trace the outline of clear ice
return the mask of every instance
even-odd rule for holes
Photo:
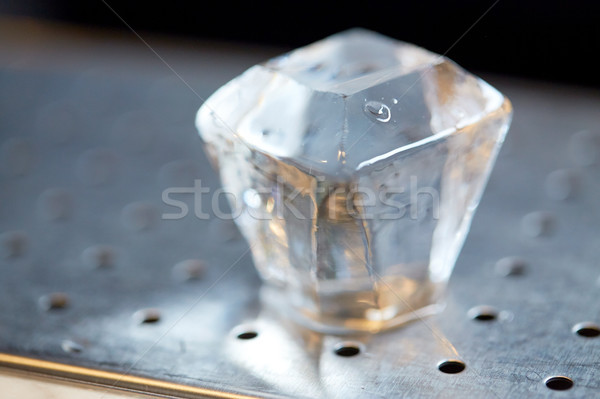
[[[421,48],[364,30],[354,28],[252,67],[214,93],[199,110],[196,123],[210,158],[218,168],[224,188],[231,194],[236,223],[251,247],[255,265],[266,282],[276,286],[297,317],[315,328],[330,331],[378,331],[426,314],[436,305],[454,266],[491,169],[511,120],[511,103],[495,89],[446,58]]]

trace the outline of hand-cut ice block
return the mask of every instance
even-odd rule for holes
[[[434,312],[450,275],[511,118],[511,103],[498,91],[444,57],[363,29],[343,32],[250,68],[214,93],[199,110],[196,123],[209,155],[219,170],[223,186],[230,196],[236,222],[251,248],[255,265],[263,279],[281,293],[280,301],[290,308],[289,314],[317,329],[334,332],[382,330]]]

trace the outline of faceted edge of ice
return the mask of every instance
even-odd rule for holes
[[[504,108],[505,125],[509,125],[512,115],[512,107],[510,101],[501,93],[482,79],[468,72],[448,58],[434,53],[411,44],[387,37],[371,31],[360,28],[354,28],[328,37],[322,40],[273,58],[250,68],[220,88],[208,98],[198,111],[196,118],[196,126],[201,136],[205,142],[211,142],[214,137],[212,133],[202,128],[208,121],[208,117],[217,118],[224,129],[251,150],[276,159],[292,164],[311,175],[322,174],[327,175],[331,174],[319,168],[319,164],[312,159],[310,168],[303,164],[294,160],[293,156],[287,156],[256,147],[237,132],[240,117],[233,126],[229,126],[216,112],[214,108],[220,108],[233,92],[248,89],[242,82],[247,75],[257,71],[264,75],[273,74],[281,74],[292,80],[295,78],[278,69],[277,65],[292,54],[297,54],[308,51],[331,40],[335,40],[339,37],[350,35],[364,35],[391,43],[396,46],[421,52],[430,59],[430,63],[415,65],[414,70],[427,70],[445,62],[451,65],[460,72],[475,78],[483,97],[487,99],[483,111],[465,118],[455,125],[424,138],[373,157],[360,162],[356,166],[346,169],[346,174],[341,173],[337,176],[345,179],[356,173],[376,167],[379,163],[414,149],[443,139],[471,125],[475,125],[489,115]],[[505,136],[506,130],[499,135],[498,143],[501,144]],[[399,75],[407,72],[400,70]],[[231,114],[235,111],[230,107]]]
[[[505,109],[506,119],[505,123],[508,127],[512,118],[512,104],[503,94],[483,80],[477,76],[479,85],[484,94],[488,98],[493,98],[493,101],[487,102],[484,110],[480,113],[468,117],[462,120],[461,123],[443,130],[433,135],[398,148],[360,163],[355,170],[359,171],[366,168],[397,155],[418,147],[435,142],[453,134],[469,126],[475,125],[481,121],[487,116],[503,108]],[[499,144],[503,143],[505,137],[508,129],[506,128],[503,133],[500,133],[498,141]]]
[[[273,73],[278,73],[309,87],[315,91],[335,93],[345,97],[370,87],[364,82],[390,80],[420,70],[430,68],[447,60],[445,57],[410,43],[395,39],[364,28],[353,28],[332,35],[323,39],[267,60],[257,65]],[[368,47],[385,47],[386,52],[395,59],[395,63],[373,72],[359,74],[351,78],[340,81],[333,80],[326,83],[304,79],[302,73],[314,68],[315,64],[322,64],[326,56],[319,59],[316,55],[330,52],[337,44],[352,41],[359,42]],[[350,65],[342,64],[342,68],[358,64],[367,64],[372,61],[367,58],[361,58],[351,62]]]

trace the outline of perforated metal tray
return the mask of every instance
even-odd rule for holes
[[[5,258],[0,261],[0,366],[14,370],[24,370],[97,384],[176,397],[216,396],[380,398],[401,397],[551,397],[565,394],[546,387],[547,377],[564,376],[573,381],[568,397],[594,397],[600,390],[600,338],[584,337],[572,331],[576,323],[600,321],[600,234],[600,174],[599,157],[600,95],[593,91],[490,77],[489,81],[509,96],[515,107],[515,119],[450,282],[444,312],[400,329],[373,336],[337,337],[316,334],[289,324],[261,302],[260,282],[252,266],[248,248],[231,222],[194,218],[191,194],[177,196],[190,207],[190,215],[180,220],[161,220],[161,214],[174,211],[161,200],[165,187],[192,186],[196,178],[216,189],[219,183],[203,154],[192,120],[201,100],[168,71],[136,73],[155,60],[149,55],[128,66],[97,61],[106,71],[39,67],[31,59],[13,63],[19,50],[4,50],[0,75],[0,144],[1,148],[0,231]],[[203,97],[267,53],[216,52],[206,45],[186,52],[186,81]],[[340,345],[355,345],[361,352],[352,357],[335,354]],[[112,47],[122,55],[138,44],[115,42]],[[184,260],[197,260],[186,264],[197,278],[186,281]],[[64,112],[73,122],[58,123],[57,112]],[[548,385],[560,388],[569,381],[553,380]],[[582,332],[594,335],[594,325]]]

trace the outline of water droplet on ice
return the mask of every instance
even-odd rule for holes
[[[364,107],[365,112],[370,116],[381,122],[388,122],[391,118],[391,113],[390,108],[386,105],[378,101],[368,101]]]

